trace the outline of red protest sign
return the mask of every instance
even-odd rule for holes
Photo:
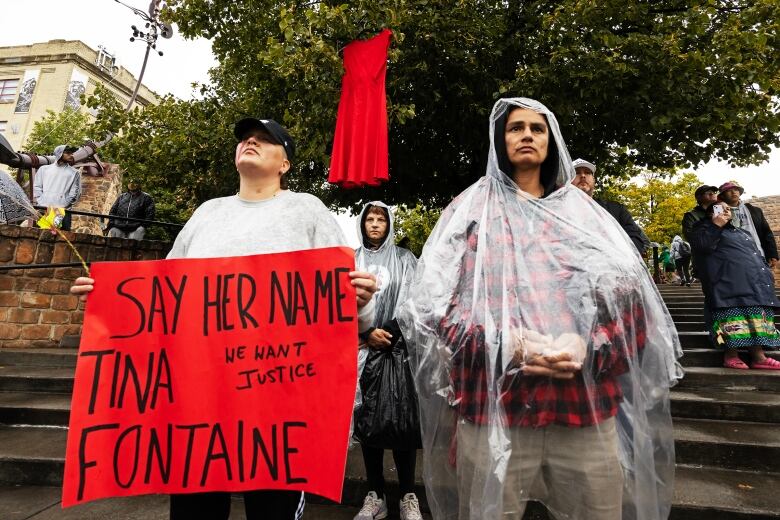
[[[354,269],[353,251],[348,248],[328,248],[287,253],[238,257],[93,264],[95,287],[88,300],[76,372],[68,437],[62,502],[64,507],[104,497],[160,493],[278,489],[302,490],[340,501],[347,451],[349,426],[356,382],[357,322],[355,294],[347,273]]]

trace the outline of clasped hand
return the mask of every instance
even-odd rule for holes
[[[521,368],[522,372],[526,375],[539,376],[547,376],[558,379],[572,379],[577,371],[581,370],[588,344],[578,335],[573,333],[564,333],[553,340],[552,335],[544,335],[532,330],[525,329],[521,331],[513,331],[514,348],[513,363]]]

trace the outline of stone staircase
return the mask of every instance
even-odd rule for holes
[[[677,473],[672,519],[735,520],[780,519],[780,373],[729,370],[721,367],[722,355],[710,347],[703,326],[701,305],[703,300],[699,287],[662,286],[660,290],[677,324],[685,353],[686,378],[672,391],[672,412],[674,417]],[[44,349],[27,351],[0,349],[0,520],[31,519],[166,518],[166,503],[159,496],[109,500],[65,510],[50,505],[47,514],[34,512],[34,506],[16,515],[5,503],[41,500],[45,497],[56,504],[62,477],[70,400],[76,356],[75,349]],[[344,492],[346,508],[319,502],[307,510],[307,519],[351,519],[365,492],[363,464],[358,450],[350,450]],[[394,484],[394,472],[388,469],[390,507],[397,508],[397,488]],[[542,506],[532,505],[525,518],[546,519]],[[423,499],[424,492],[419,474],[422,464],[418,461],[418,488]],[[240,507],[235,507],[232,519],[243,518]],[[385,468],[393,468],[389,451]]]
[[[677,470],[676,474],[675,503],[671,519],[739,519],[780,518],[780,495],[776,490],[780,480],[780,373],[754,370],[742,371],[722,368],[722,354],[711,346],[703,322],[703,297],[699,287],[661,286],[660,291],[676,324],[685,355],[681,360],[687,375],[671,392],[671,407],[674,421]],[[746,353],[741,353],[744,360],[748,360]]]

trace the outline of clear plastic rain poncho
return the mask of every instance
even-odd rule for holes
[[[35,211],[22,187],[6,172],[0,171],[0,223],[6,224],[13,224],[22,221],[35,215]]]
[[[398,334],[397,324],[393,322],[399,305],[406,297],[414,275],[417,259],[409,250],[396,246],[394,242],[394,234],[393,213],[389,206],[380,201],[372,201],[364,206],[356,223],[358,237],[362,245],[356,249],[355,255],[356,269],[375,274],[377,281],[377,290],[373,296],[375,305],[375,317],[371,328],[381,328],[394,335]],[[368,212],[373,207],[384,208],[389,225],[383,242],[379,247],[371,248],[365,230],[365,223]],[[369,348],[360,348],[358,356],[358,373],[361,377],[369,354]],[[354,406],[356,410],[363,405],[363,397],[360,384],[358,384]]]
[[[365,205],[357,221],[358,235],[362,244],[355,252],[356,269],[369,272],[376,276],[378,288],[374,296],[376,313],[373,327],[380,328],[395,317],[398,306],[405,300],[412,282],[418,259],[408,250],[394,245],[394,236],[393,213],[387,205],[380,201],[373,201]],[[364,225],[366,214],[371,207],[378,207],[386,209],[389,221],[387,234],[383,243],[373,250],[367,247]]]
[[[397,315],[409,348],[420,405],[426,491],[434,519],[520,519],[529,500],[542,502],[558,519],[665,519],[669,515],[673,490],[674,448],[668,389],[683,375],[677,360],[681,353],[675,327],[640,257],[619,224],[591,198],[570,183],[573,175],[572,163],[553,113],[541,104],[525,97],[497,101],[490,118],[491,151],[486,175],[458,196],[444,211],[424,248],[409,296]],[[513,172],[506,149],[504,130],[509,112],[518,106],[545,115],[550,135],[547,158],[540,168],[545,195],[537,199],[520,190],[507,173]],[[525,375],[522,369],[540,355],[552,355],[564,351],[583,365],[571,380]]]

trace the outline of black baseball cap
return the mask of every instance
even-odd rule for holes
[[[704,193],[709,191],[718,192],[718,188],[714,186],[708,185],[702,185],[695,190],[695,194],[694,194],[696,199],[699,199]]]
[[[74,146],[66,145],[63,151],[63,153],[72,153],[76,152],[79,148]]]
[[[239,120],[234,126],[234,135],[239,140],[243,140],[248,132],[255,129],[263,129],[280,145],[284,148],[289,161],[292,162],[295,152],[295,142],[284,127],[275,121],[270,119],[260,119],[250,117]]]

